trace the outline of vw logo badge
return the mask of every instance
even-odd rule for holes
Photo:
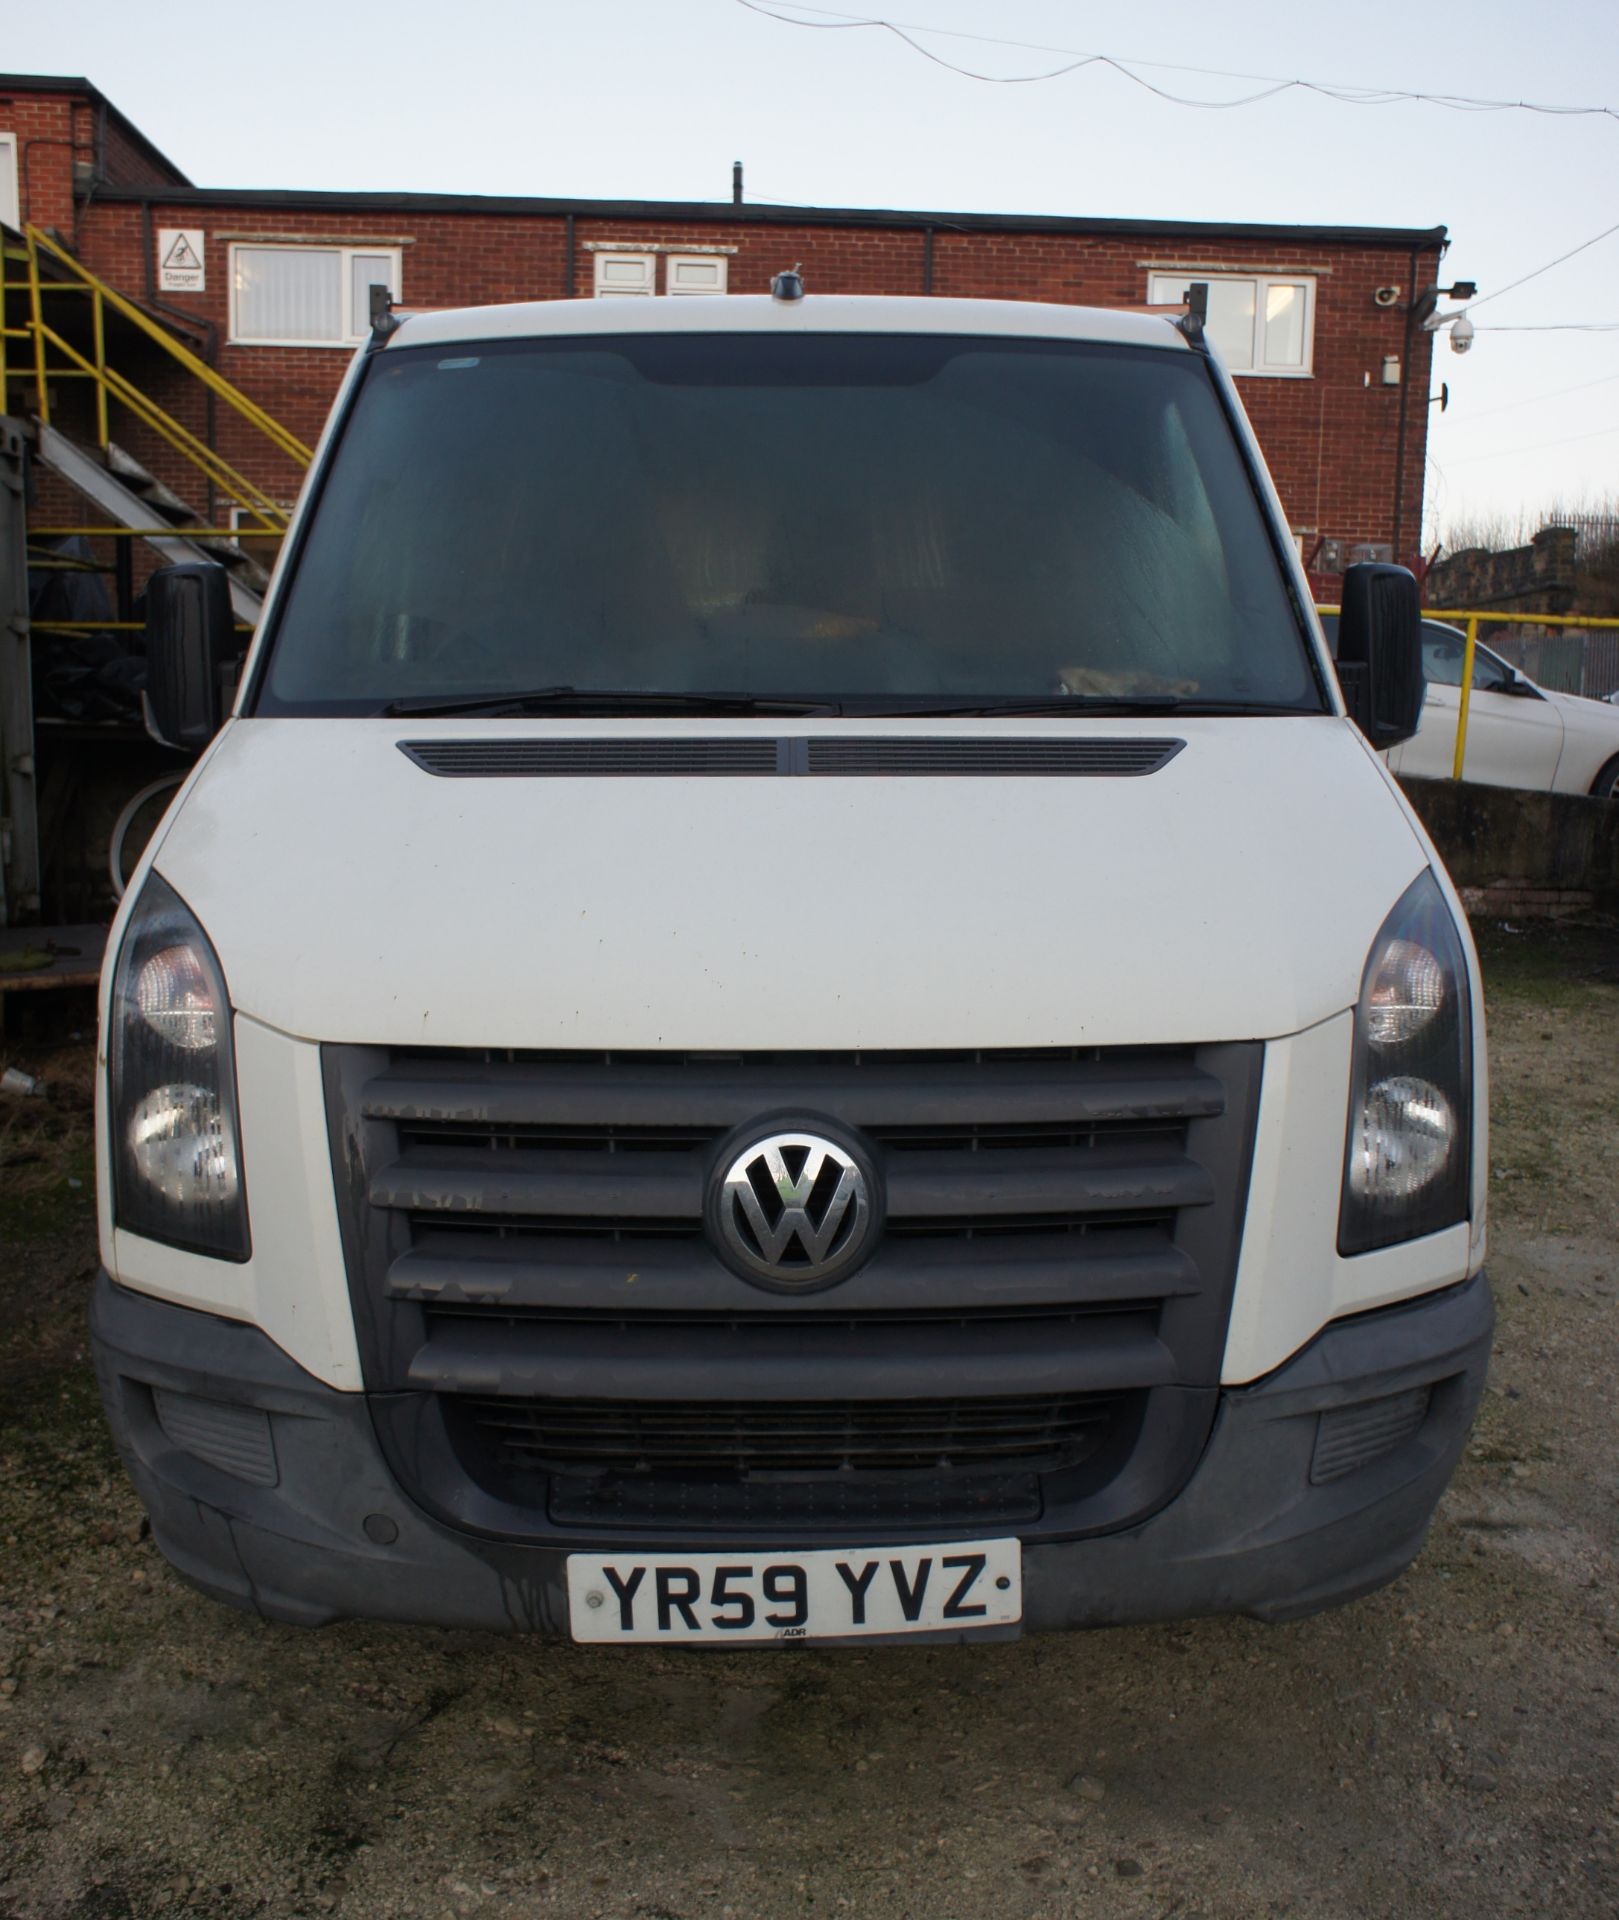
[[[807,1131],[781,1131],[746,1143],[725,1162],[711,1193],[710,1221],[725,1260],[743,1277],[778,1291],[814,1291],[846,1276],[871,1248],[876,1217],[876,1182],[869,1163],[820,1134]]]

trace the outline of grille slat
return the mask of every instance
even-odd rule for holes
[[[611,1129],[694,1127],[715,1135],[775,1110],[833,1114],[849,1125],[877,1133],[896,1128],[1060,1125],[1073,1128],[1162,1120],[1180,1123],[1223,1113],[1226,1092],[1218,1079],[1180,1055],[1118,1059],[1065,1050],[1035,1058],[972,1054],[918,1062],[873,1055],[836,1062],[711,1060],[675,1055],[662,1062],[612,1059],[538,1061],[493,1054],[485,1058],[406,1056],[366,1082],[359,1096],[362,1114],[397,1123],[491,1128],[537,1126]]]
[[[1078,1243],[1075,1236],[1043,1234],[1001,1236],[990,1259],[979,1241],[957,1236],[891,1238],[837,1293],[845,1309],[864,1316],[978,1314],[1011,1308],[1097,1307],[1194,1296],[1199,1288],[1198,1269],[1167,1233],[1099,1228]],[[638,1242],[557,1235],[537,1250],[533,1236],[514,1236],[464,1254],[436,1220],[422,1223],[414,1246],[391,1263],[386,1280],[389,1297],[441,1310],[464,1307],[503,1312],[739,1313],[738,1281],[698,1236]],[[748,1290],[745,1310],[775,1319],[804,1313],[804,1304],[790,1296]]]
[[[374,1207],[524,1216],[660,1219],[700,1218],[703,1206],[703,1162],[697,1154],[616,1156],[442,1147],[410,1149],[371,1180],[370,1199]]]
[[[965,1329],[925,1322],[798,1324],[787,1337],[768,1323],[516,1322],[467,1316],[446,1316],[411,1360],[406,1385],[434,1392],[524,1399],[574,1397],[596,1383],[622,1402],[682,1401],[697,1397],[725,1404],[754,1400],[770,1390],[795,1399],[844,1397],[881,1403],[925,1397],[945,1366],[962,1399],[993,1397],[1015,1391],[1103,1391],[1168,1384],[1174,1377],[1173,1359],[1154,1333],[1150,1311],[1089,1321],[980,1319]]]
[[[620,1155],[438,1146],[410,1148],[372,1179],[369,1196],[374,1207],[526,1217],[646,1220],[701,1219],[707,1163],[700,1153]],[[1040,1146],[992,1154],[928,1149],[895,1156],[886,1180],[888,1213],[896,1223],[1163,1210],[1208,1203],[1213,1197],[1208,1175],[1183,1154],[1150,1145],[1069,1149]]]

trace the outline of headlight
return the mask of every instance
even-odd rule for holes
[[[111,1008],[109,1103],[114,1222],[125,1230],[197,1252],[245,1261],[250,1249],[239,1140],[230,1008],[220,963],[197,921],[173,890],[154,874],[149,877],[125,933],[115,975]]]
[[[1441,890],[1431,871],[1424,871],[1389,915],[1368,956],[1355,1020],[1353,1073],[1338,1241],[1339,1253],[1351,1255],[1430,1233],[1468,1217],[1471,1123],[1471,1041],[1468,978],[1462,944]]]

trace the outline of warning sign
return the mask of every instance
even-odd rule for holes
[[[205,237],[202,229],[158,229],[158,262],[160,291],[205,292]]]

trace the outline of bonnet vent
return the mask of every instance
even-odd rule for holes
[[[523,777],[630,778],[803,775],[829,777],[1135,777],[1158,772],[1185,744],[1178,739],[817,736],[793,739],[744,736],[725,738],[676,737],[499,739],[400,741],[400,750],[425,771],[438,777],[473,778]]]
[[[401,750],[427,772],[442,777],[600,777],[771,776],[778,771],[778,742],[767,736],[744,736],[721,739],[686,737],[658,738],[524,738],[400,742]]]
[[[883,738],[847,736],[813,738],[807,742],[807,772],[814,775],[843,776],[1136,776],[1157,772],[1185,744],[1179,740],[1110,738]]]

